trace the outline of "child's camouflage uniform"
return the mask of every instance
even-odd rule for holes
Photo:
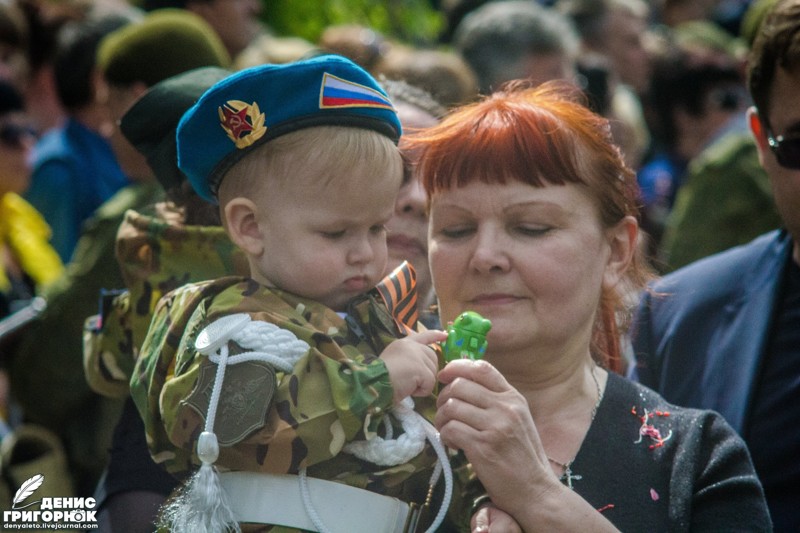
[[[217,366],[195,350],[194,344],[199,331],[218,318],[235,313],[247,313],[255,320],[267,321],[288,330],[311,347],[289,374],[277,372],[268,364],[256,361],[227,366],[214,430],[221,445],[216,467],[223,469],[295,474],[306,466],[311,477],[333,480],[412,502],[423,503],[436,456],[426,443],[425,451],[406,464],[383,468],[340,452],[346,443],[380,431],[385,412],[392,407],[393,392],[385,365],[377,356],[387,344],[408,331],[393,318],[376,289],[350,303],[347,320],[323,305],[279,290],[266,288],[247,278],[230,277],[186,286],[167,295],[159,302],[131,382],[132,396],[144,418],[151,454],[172,473],[179,474],[195,469],[199,462],[194,452],[198,436],[203,429]],[[435,398],[415,398],[417,410],[431,418],[435,405]],[[394,427],[395,436],[403,431]]]
[[[84,370],[90,386],[97,392],[106,396],[120,398],[127,396],[134,364],[150,323],[155,305],[162,295],[184,284],[234,274],[246,274],[248,269],[245,257],[233,244],[223,229],[217,226],[185,226],[180,223],[178,213],[164,208],[163,203],[157,217],[153,217],[128,210],[117,234],[116,255],[127,290],[109,300],[109,308],[103,317],[94,316],[87,319],[84,331]]]

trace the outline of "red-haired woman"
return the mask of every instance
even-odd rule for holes
[[[743,442],[717,413],[674,407],[650,390],[621,377],[619,318],[626,314],[626,296],[643,287],[648,273],[638,253],[637,191],[635,177],[612,142],[607,121],[587,110],[570,87],[549,83],[532,90],[517,84],[461,109],[416,137],[415,144],[424,150],[420,174],[430,198],[429,255],[442,323],[447,323],[466,310],[475,310],[492,321],[485,361],[454,360],[438,374],[442,383],[436,422],[445,444],[461,452],[479,481],[465,488],[461,528],[474,531],[627,531],[770,530],[770,522],[762,490]]]

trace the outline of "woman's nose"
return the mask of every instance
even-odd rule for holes
[[[499,272],[504,272],[509,269],[510,263],[504,240],[498,232],[487,230],[479,230],[475,238],[475,247],[470,262],[471,267],[482,273]]]
[[[412,177],[400,190],[395,205],[395,209],[396,213],[422,217],[425,218],[425,208],[427,199],[426,194],[419,180]]]

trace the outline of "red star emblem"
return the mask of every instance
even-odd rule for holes
[[[225,119],[223,124],[231,133],[236,139],[240,139],[244,133],[252,132],[253,128],[246,120],[247,112],[247,107],[237,112],[234,111],[225,105],[222,109]]]

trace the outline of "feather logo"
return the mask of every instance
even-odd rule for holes
[[[24,482],[17,491],[12,502],[12,509],[17,508],[17,505],[32,495],[34,491],[38,489],[42,484],[44,480],[44,476],[41,474],[36,474]],[[23,507],[25,507],[39,502],[33,502]]]

